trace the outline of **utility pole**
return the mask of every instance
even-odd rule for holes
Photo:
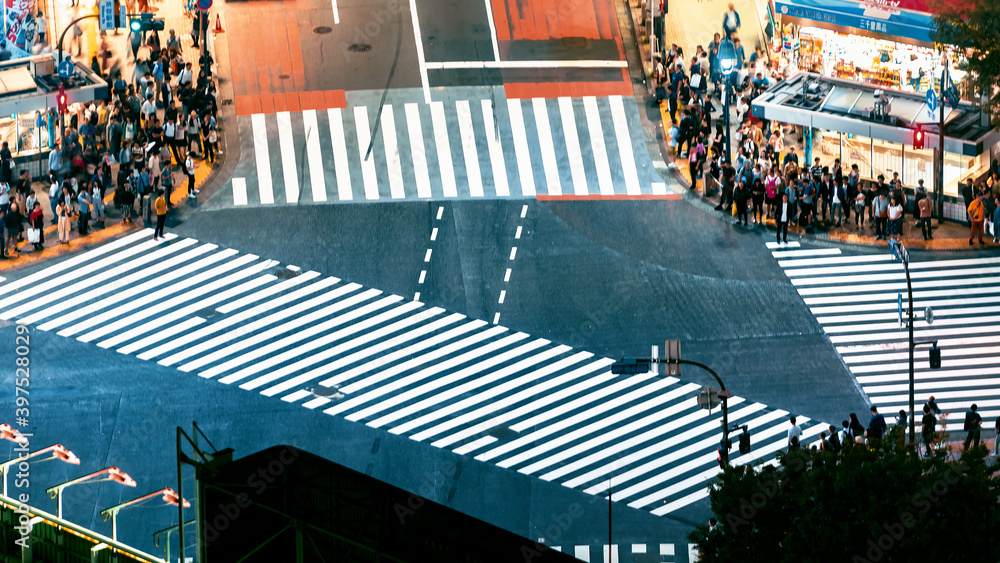
[[[949,67],[947,54],[942,48],[942,59],[943,69],[940,84],[939,109],[939,144],[937,154],[938,167],[937,174],[936,206],[937,208],[936,212],[940,225],[943,221],[944,186],[945,178],[944,170],[945,164],[945,93],[946,87],[949,77]],[[911,403],[911,427],[912,425],[912,405]]]

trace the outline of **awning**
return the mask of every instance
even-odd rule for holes
[[[775,9],[781,16],[783,22],[790,21],[806,25],[814,25],[848,33],[865,35],[897,41],[907,38],[920,45],[933,46],[932,34],[935,27],[932,14],[906,10],[893,7],[882,1],[818,0],[775,0]]]

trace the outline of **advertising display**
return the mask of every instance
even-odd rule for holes
[[[36,39],[36,18],[37,8],[35,0],[4,0],[4,35],[6,42],[6,47],[12,54],[12,58],[20,58],[30,56]]]

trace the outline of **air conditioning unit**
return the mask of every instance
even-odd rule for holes
[[[34,77],[42,77],[51,75],[56,73],[56,67],[54,57],[50,54],[43,54],[41,55],[36,55],[29,58],[30,70]]]

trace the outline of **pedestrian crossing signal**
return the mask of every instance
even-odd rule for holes
[[[61,82],[58,87],[57,102],[57,110],[59,114],[63,114],[67,112],[68,101],[64,86]]]
[[[941,351],[939,347],[934,343],[930,349],[929,356],[929,363],[931,369],[940,369],[941,365]]]
[[[748,431],[744,430],[744,432],[740,435],[739,440],[739,450],[742,456],[751,452],[751,446],[750,435]]]
[[[612,364],[611,369],[612,374],[627,375],[634,375],[642,373],[647,373],[649,370],[647,365],[638,361],[637,358],[631,357],[626,357]]]
[[[919,129],[913,131],[913,148],[916,150],[920,150],[924,149],[924,132]]]

